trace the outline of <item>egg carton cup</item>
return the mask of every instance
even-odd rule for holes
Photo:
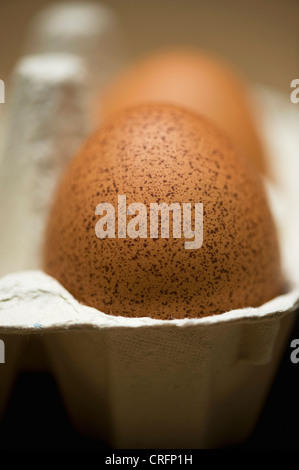
[[[0,275],[13,271],[38,268],[40,256],[40,243],[50,203],[57,183],[70,158],[78,149],[84,140],[98,125],[98,118],[95,114],[94,101],[108,81],[126,61],[120,25],[112,10],[106,6],[93,2],[63,2],[51,6],[41,11],[33,20],[25,40],[25,54],[15,66],[9,89],[5,110],[0,153],[0,199],[2,203],[1,214],[6,221],[5,230],[0,230]]]
[[[24,49],[25,53],[15,66],[9,86],[6,90],[6,103],[2,109],[0,152],[0,185],[1,215],[5,221],[0,230],[0,277],[9,272],[17,272],[27,269],[39,268],[42,235],[51,199],[57,183],[70,158],[97,124],[93,110],[93,98],[125,62],[125,57],[122,36],[118,21],[113,12],[106,6],[93,2],[69,2],[52,5],[42,11],[32,22],[25,40]],[[1,339],[5,342],[6,362],[0,371],[0,415],[3,410],[17,371],[24,362],[33,370],[40,362],[40,346],[38,340],[31,349],[29,362],[24,359],[24,354],[28,355],[27,338],[23,336],[14,337],[3,335],[1,330]],[[35,347],[38,358],[35,364],[31,364]]]
[[[131,318],[110,316],[79,303],[54,279],[41,271],[28,271],[5,276],[0,281],[0,333],[12,336],[13,340],[25,334],[42,334],[50,359],[50,367],[56,378],[67,409],[74,424],[81,432],[101,438],[117,448],[196,448],[215,447],[244,439],[255,425],[267,394],[294,319],[294,311],[299,307],[299,291],[295,290],[271,301],[259,308],[247,308],[205,318],[165,321],[148,318]]]
[[[121,26],[119,21],[111,8],[99,2],[79,1],[54,3],[41,11],[33,20],[29,28],[28,35],[24,49],[27,54],[51,54],[59,52],[69,54],[74,54],[84,60],[89,76],[89,88],[94,92],[106,84],[109,79],[126,63],[126,48]]]
[[[0,370],[0,419],[4,414],[15,379],[20,366],[22,353],[24,346],[25,338],[21,335],[4,334],[1,326],[0,331],[0,340],[2,341],[3,349],[1,347]]]
[[[271,206],[277,223],[285,275],[289,283],[289,291],[258,308],[246,308],[204,318],[164,321],[146,317],[134,318],[111,316],[80,303],[56,280],[41,271],[40,254],[44,227],[55,187],[70,156],[92,128],[89,91],[93,89],[89,68],[79,49],[58,50],[48,43],[57,25],[55,20],[48,29],[40,23],[31,30],[32,36],[38,32],[43,49],[36,54],[25,57],[16,66],[3,139],[0,184],[1,199],[6,201],[0,207],[1,220],[5,220],[5,230],[0,231],[0,339],[4,340],[6,348],[6,363],[0,365],[0,414],[3,413],[24,349],[24,339],[38,335],[48,355],[48,367],[56,379],[71,420],[79,431],[100,438],[116,448],[202,448],[217,447],[244,440],[256,425],[299,308],[298,215],[298,192],[294,174],[298,176],[298,113],[290,103],[270,90],[261,88],[254,90],[263,105],[264,114],[262,118],[263,134],[279,183],[266,182]],[[110,66],[102,59],[103,74]]]

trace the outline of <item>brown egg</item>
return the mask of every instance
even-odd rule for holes
[[[99,103],[100,108],[99,113],[101,121],[111,117],[116,112],[128,106],[149,102],[167,102],[179,105],[201,114],[211,120],[222,129],[223,129],[239,148],[241,152],[248,156],[256,165],[259,170],[266,173],[266,162],[250,106],[250,101],[245,83],[239,72],[234,67],[203,53],[194,52],[189,50],[172,50],[151,55],[127,69],[109,88],[100,98]]]
[[[247,159],[239,155],[225,135],[200,116],[173,105],[140,105],[121,113],[94,134],[71,163],[58,189],[47,227],[44,251],[44,269],[61,282],[79,301],[109,314],[136,317],[148,316],[163,319],[207,316],[242,307],[259,306],[282,292],[282,279],[276,233],[259,174]],[[167,238],[167,210],[163,215],[163,238],[161,232],[162,218],[155,219],[151,204],[177,204],[170,214],[169,233]],[[199,213],[203,206],[203,218]]]

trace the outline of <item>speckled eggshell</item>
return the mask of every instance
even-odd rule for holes
[[[54,201],[46,232],[44,250],[44,270],[60,281],[78,300],[107,314],[134,317],[147,316],[162,319],[199,317],[218,314],[241,307],[258,306],[280,294],[283,288],[278,245],[273,220],[268,206],[260,176],[248,160],[237,153],[228,139],[210,123],[195,114],[176,106],[162,105],[142,105],[122,112],[95,133],[71,163],[63,178]],[[117,212],[117,195],[126,195],[128,205],[134,202],[144,203],[149,210],[149,204],[155,202],[203,203],[203,243],[200,249],[184,249],[184,238],[111,238],[99,239],[95,232],[95,226],[100,217],[95,215],[96,206],[103,202],[112,203],[116,209],[116,228],[118,223]]]
[[[265,174],[269,173],[256,122],[251,109],[253,105],[245,78],[237,68],[218,57],[214,57],[207,53],[189,49],[173,49],[150,54],[126,69],[117,78],[99,98],[99,107],[98,114],[101,121],[106,120],[125,107],[151,102],[166,102],[185,107],[206,117],[223,129],[245,155],[253,161],[259,170]]]

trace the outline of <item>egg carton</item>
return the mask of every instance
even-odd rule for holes
[[[103,73],[103,83],[111,73],[110,66],[118,62],[114,38],[115,22],[112,14],[104,15],[106,36],[111,38],[111,50],[108,41],[100,42],[103,21],[95,22],[94,15],[101,15],[101,7],[85,3],[77,6],[58,6],[43,14],[31,29],[31,49],[38,41],[40,49],[33,55],[23,57],[16,66],[11,90],[7,105],[6,126],[2,142],[2,164],[0,169],[1,215],[6,224],[0,235],[0,261],[2,277],[0,281],[0,339],[4,339],[6,350],[6,364],[0,364],[0,414],[4,412],[14,378],[18,370],[26,338],[38,336],[47,352],[49,369],[55,377],[72,422],[79,431],[100,438],[116,448],[211,448],[242,441],[251,432],[259,417],[299,308],[298,228],[295,219],[298,190],[293,175],[298,175],[297,149],[299,144],[297,132],[298,112],[285,99],[267,89],[258,88],[255,93],[263,105],[264,114],[261,123],[264,138],[279,183],[266,182],[271,206],[277,223],[285,275],[289,282],[288,292],[257,308],[246,308],[204,318],[164,321],[146,317],[130,318],[109,315],[79,303],[59,282],[41,271],[40,254],[44,228],[53,192],[67,161],[94,126],[92,106],[96,93],[93,65],[96,61],[98,48],[103,47],[101,65],[97,69],[97,74]],[[82,28],[72,28],[74,12],[86,12]]]

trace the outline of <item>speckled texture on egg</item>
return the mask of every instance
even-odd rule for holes
[[[174,49],[152,53],[124,70],[99,98],[99,109],[98,113],[101,121],[111,117],[117,112],[126,107],[148,102],[165,102],[185,107],[190,110],[201,114],[213,122],[226,133],[246,156],[251,159],[259,170],[264,173],[269,173],[268,167],[255,120],[251,107],[257,106],[252,104],[246,81],[239,70],[232,65],[219,58],[215,58],[208,53],[190,49]]]
[[[280,268],[279,250],[274,225],[259,175],[250,163],[236,152],[229,140],[211,124],[197,115],[174,106],[162,105],[141,105],[119,114],[91,137],[71,163],[60,185],[52,208],[46,233],[44,251],[44,269],[59,281],[80,301],[109,314],[134,317],[147,316],[163,319],[197,317],[219,314],[232,309],[260,305],[281,293],[283,284]],[[148,207],[151,202],[203,203],[203,246],[198,249],[185,250],[183,238],[112,238],[98,239],[95,233],[95,226],[100,217],[95,215],[95,207],[102,202],[111,202],[116,209],[116,228],[117,224],[117,195],[126,195],[128,204],[141,201]]]

